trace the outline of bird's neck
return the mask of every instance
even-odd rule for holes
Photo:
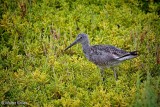
[[[90,49],[90,45],[88,41],[82,44],[83,52],[86,54],[88,54]]]

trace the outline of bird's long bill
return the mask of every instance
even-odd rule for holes
[[[76,39],[71,45],[70,45],[66,48],[65,48],[64,52],[65,51],[70,48],[74,45],[78,43],[78,40],[81,38]]]

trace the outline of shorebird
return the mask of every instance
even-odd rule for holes
[[[137,51],[128,52],[119,48],[115,47],[111,45],[96,45],[90,46],[89,40],[87,34],[81,33],[80,35],[79,33],[75,41],[66,48],[65,48],[64,52],[65,51],[70,48],[74,45],[78,43],[81,43],[82,45],[83,51],[87,59],[92,62],[99,67],[101,72],[101,76],[105,77],[103,76],[104,74],[104,70],[107,68],[111,68],[114,72],[114,76],[117,81],[117,74],[115,69],[114,68],[115,66],[124,61],[130,59],[137,57]],[[103,80],[105,79],[104,77]]]

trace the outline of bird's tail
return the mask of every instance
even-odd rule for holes
[[[131,54],[129,55],[136,55],[137,56],[138,55],[138,51],[133,51],[129,53]]]
[[[134,58],[138,56],[138,51],[131,51],[133,52],[129,52],[129,53],[118,58],[117,59],[121,61],[130,59]]]

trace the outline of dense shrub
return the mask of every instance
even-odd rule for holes
[[[0,55],[1,53],[0,62],[0,101],[9,102],[26,102],[25,104],[32,106],[69,106],[76,107],[83,106],[90,107],[94,106],[98,107],[119,106],[152,107],[156,107],[160,106],[160,43],[160,24],[159,11],[160,3],[156,1],[147,2],[143,0],[117,0],[47,0],[22,0],[24,1],[8,0],[1,1],[0,8],[0,21],[1,25],[0,32]],[[119,80],[115,81],[113,73],[110,69],[106,70],[107,77],[105,83],[102,82],[100,75],[99,68],[90,62],[86,60],[82,52],[80,44],[65,52],[63,51],[65,47],[69,45],[81,31],[89,35],[91,44],[110,44],[129,51],[134,50],[139,50],[139,56],[133,60],[122,63],[118,68]]]

